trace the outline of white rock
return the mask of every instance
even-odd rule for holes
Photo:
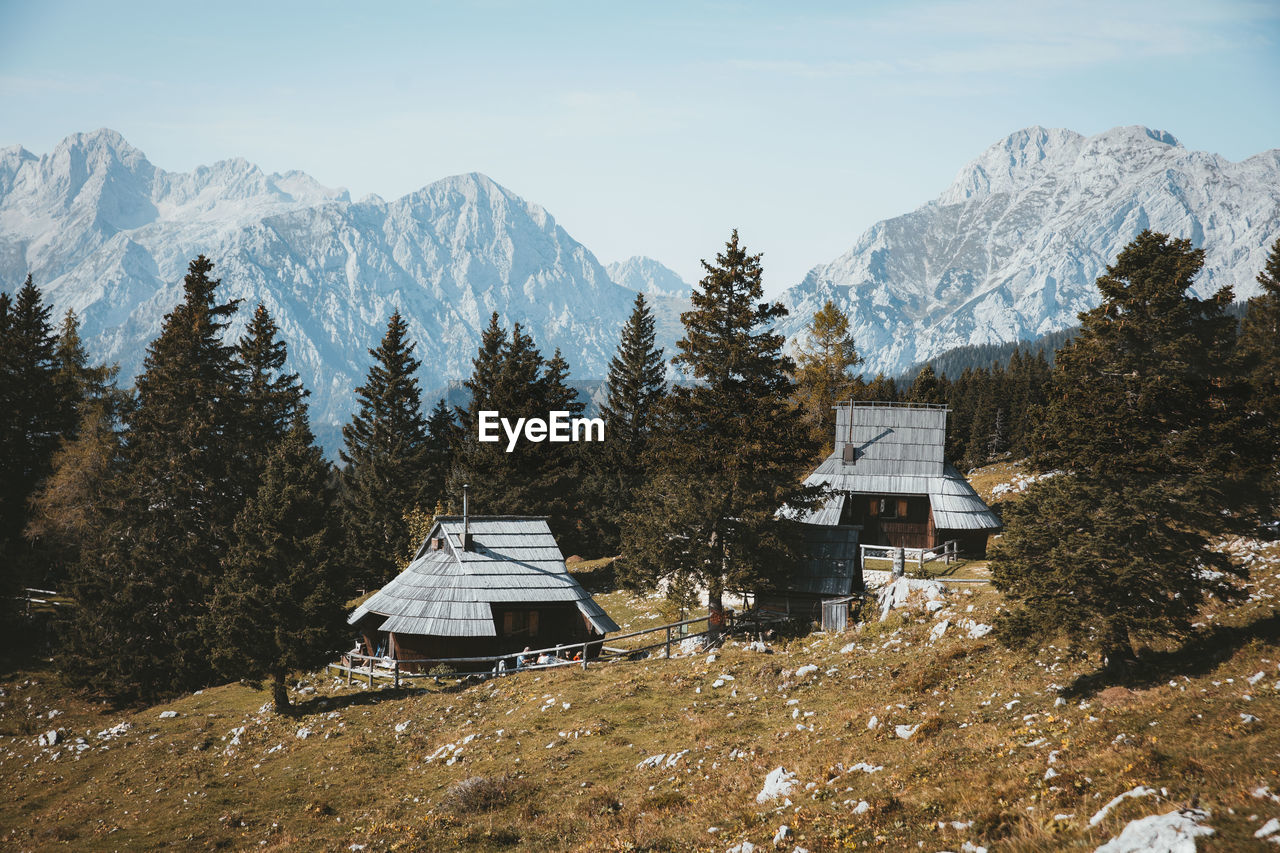
[[[1240,713],[1240,718],[1242,723],[1247,724],[1258,722],[1259,718],[1251,714],[1245,713]]]
[[[880,723],[877,717],[873,715],[869,720],[867,726],[868,730],[874,730],[879,727]]]
[[[39,746],[52,746],[57,744],[62,740],[60,731],[55,729],[47,732],[39,736],[37,740]]]
[[[295,739],[305,739],[309,737],[313,732],[310,728],[304,727],[297,730],[295,734]]]
[[[812,673],[817,671],[819,667],[812,664],[807,664],[798,668],[795,672],[795,676],[798,678],[803,678]]]
[[[1091,817],[1089,823],[1090,827],[1097,826],[1106,816],[1110,810],[1128,798],[1133,798],[1150,796],[1156,793],[1155,789],[1145,786],[1140,785],[1132,789],[1117,796],[1110,801],[1101,809]]]
[[[725,853],[753,853],[756,849],[755,845],[748,841],[744,841],[727,849]]]
[[[773,844],[777,847],[793,837],[792,831],[788,825],[782,824],[778,829],[773,838]]]
[[[400,723],[395,724],[394,728],[396,733],[403,733],[410,725],[411,721],[405,721]]]
[[[976,623],[970,621],[968,627],[968,637],[972,639],[977,639],[985,636],[991,633],[993,629],[991,625]]]
[[[796,774],[786,771],[783,767],[779,766],[769,773],[766,778],[762,789],[756,798],[757,803],[765,803],[778,798],[788,796],[798,783]]]
[[[1280,832],[1280,819],[1272,818],[1265,823],[1254,835],[1255,838],[1267,838]],[[1271,839],[1273,840],[1280,841],[1280,839]]]
[[[1215,834],[1212,828],[1199,824],[1210,816],[1207,812],[1194,809],[1183,809],[1163,815],[1154,815],[1130,822],[1119,836],[1097,848],[1095,853],[1194,853],[1196,848],[1195,837]]]
[[[166,719],[175,718],[178,716],[178,712],[171,710],[167,710],[160,713],[159,716],[160,719]]]
[[[949,620],[944,619],[936,624],[930,632],[930,641],[933,642],[939,640],[945,633],[949,625]]]
[[[897,725],[895,728],[895,733],[899,738],[908,739],[914,735],[920,726],[917,724],[913,726],[907,725]]]
[[[1256,684],[1265,677],[1265,671],[1260,671],[1255,674],[1247,679],[1247,681],[1251,686]]]
[[[858,802],[856,806],[852,809],[852,813],[856,815],[864,814],[870,810],[870,804],[864,800]]]

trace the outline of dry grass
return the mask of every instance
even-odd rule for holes
[[[1254,560],[1250,602],[1205,612],[1207,640],[1180,653],[1156,647],[1146,679],[1058,701],[1063,691],[1097,666],[1062,647],[1024,655],[967,635],[963,621],[990,622],[1002,604],[997,592],[981,588],[952,594],[942,615],[952,625],[936,643],[928,639],[937,618],[916,610],[838,636],[818,635],[788,641],[761,655],[732,642],[716,654],[518,674],[462,688],[443,685],[406,691],[368,690],[318,676],[305,678],[298,719],[279,718],[262,709],[268,695],[234,683],[141,711],[116,711],[72,697],[49,671],[22,672],[3,683],[0,712],[0,846],[15,850],[267,849],[468,850],[723,850],[743,839],[766,846],[781,823],[811,852],[860,848],[956,850],[966,841],[1012,851],[1092,850],[1132,819],[1192,802],[1210,810],[1217,835],[1201,842],[1201,850],[1247,850],[1260,823],[1280,813],[1280,805],[1251,795],[1261,785],[1280,792],[1280,714],[1276,603],[1280,588],[1280,547]],[[670,618],[662,601],[620,592],[601,596],[608,610],[634,630]],[[779,765],[798,775],[790,804],[755,802],[767,773]],[[1113,797],[1142,783],[1160,794],[1126,801],[1093,829],[1088,819]],[[71,743],[40,747],[35,736],[56,726]],[[96,735],[123,721],[131,726],[117,737]],[[898,725],[918,726],[908,740],[896,735]]]

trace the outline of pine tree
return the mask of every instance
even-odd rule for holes
[[[552,411],[567,411],[572,418],[582,413],[584,406],[568,383],[569,367],[557,349],[551,361],[544,360],[531,336],[517,323],[505,337],[495,314],[478,350],[472,376],[464,383],[473,396],[461,419],[468,428],[459,446],[456,462],[450,476],[450,495],[460,496],[462,484],[469,484],[474,510],[485,514],[548,515],[548,523],[563,548],[572,549],[581,544],[579,493],[579,457],[572,444],[521,441],[508,453],[505,435],[498,443],[478,441],[480,411],[495,411],[513,423],[520,418],[547,418]]]
[[[1238,351],[1239,368],[1248,376],[1251,389],[1251,408],[1262,431],[1257,437],[1258,459],[1269,459],[1273,475],[1265,497],[1272,511],[1280,510],[1280,440],[1276,426],[1280,421],[1280,237],[1272,246],[1264,270],[1256,277],[1263,293],[1249,300],[1248,309],[1241,328]]]
[[[13,300],[5,298],[5,310],[0,313],[0,353],[4,359],[0,367],[0,478],[0,558],[11,571],[24,548],[21,537],[28,520],[27,501],[39,482],[50,470],[51,457],[63,433],[70,425],[72,414],[58,377],[57,337],[49,320],[51,308],[44,304],[41,292],[29,275]]]
[[[681,316],[686,331],[674,360],[697,384],[676,386],[662,404],[648,459],[651,474],[638,509],[627,517],[623,537],[626,569],[633,580],[671,579],[677,588],[697,583],[707,590],[712,634],[717,634],[723,621],[722,599],[725,589],[752,591],[770,588],[793,566],[801,547],[798,526],[777,516],[779,508],[813,506],[818,492],[799,485],[818,447],[803,414],[793,406],[795,365],[782,351],[784,337],[773,331],[773,324],[787,313],[782,304],[762,302],[760,255],[750,255],[739,242],[736,229],[714,265],[703,261],[706,274],[692,295],[693,309]]]
[[[420,511],[425,514],[425,510],[444,499],[454,454],[462,439],[461,430],[457,423],[454,410],[441,397],[428,416],[426,423],[427,440],[423,457],[423,492],[425,500]],[[412,547],[415,551],[419,542],[413,542]]]
[[[136,379],[137,405],[128,413],[121,471],[105,488],[98,542],[83,551],[71,589],[78,603],[69,636],[68,674],[88,686],[120,699],[152,698],[208,684],[213,674],[200,624],[232,538],[234,520],[254,481],[245,445],[242,371],[222,337],[239,301],[217,303],[214,294],[221,281],[209,277],[214,264],[202,255],[190,262],[182,302],[164,318],[161,335],[149,345],[142,374]]]
[[[1207,595],[1231,596],[1230,576],[1239,573],[1226,556],[1209,546],[1209,538],[1248,523],[1248,494],[1258,488],[1258,471],[1239,471],[1230,460],[1241,457],[1240,437],[1228,424],[1240,411],[1240,384],[1230,375],[1234,322],[1224,310],[1231,302],[1230,287],[1203,301],[1187,294],[1204,256],[1188,242],[1146,231],[1128,245],[1098,281],[1102,305],[1081,315],[1081,333],[1058,353],[1051,398],[1038,439],[1037,466],[1061,473],[1031,487],[1006,516],[1006,531],[992,562],[993,579],[1017,606],[999,625],[1006,641],[1043,642],[1059,633],[1100,651],[1109,666],[1123,668],[1132,658],[1135,637],[1183,635]]]
[[[356,389],[359,408],[351,422],[343,427],[344,447],[339,454],[346,466],[342,476],[342,514],[345,537],[345,559],[353,582],[380,586],[401,570],[408,532],[403,516],[430,496],[424,494],[423,474],[427,436],[416,372],[421,363],[412,356],[417,344],[407,340],[408,325],[396,311],[378,348],[369,352],[374,359],[363,385]]]
[[[216,587],[206,624],[214,665],[226,677],[271,681],[275,711],[286,714],[291,708],[286,685],[289,673],[321,665],[340,649],[344,634],[342,585],[330,522],[329,466],[314,443],[303,412],[298,412],[293,426],[268,456],[259,489],[235,518],[233,543],[224,561],[225,570]]]
[[[655,415],[655,408],[666,392],[664,354],[655,344],[655,322],[642,294],[637,294],[632,314],[622,329],[618,348],[610,363],[607,385],[607,399],[600,409],[606,425],[605,442],[587,457],[588,479],[584,491],[591,496],[588,507],[594,529],[595,546],[605,553],[616,554],[621,546],[621,519],[634,508],[637,492],[645,478],[643,461]]]
[[[244,401],[246,422],[244,427],[249,437],[248,445],[255,458],[254,469],[261,471],[267,455],[288,434],[301,412],[307,393],[296,373],[284,373],[287,356],[287,343],[278,337],[279,329],[264,304],[259,303],[244,334],[237,343],[235,354],[245,373]]]
[[[946,400],[942,384],[936,375],[931,364],[926,364],[920,370],[907,395],[908,401],[919,404],[944,404]]]
[[[821,309],[814,314],[803,339],[796,347],[796,364],[797,402],[804,412],[819,447],[829,452],[834,445],[835,403],[852,398],[854,388],[850,371],[863,362],[848,331],[849,319],[829,298]]]

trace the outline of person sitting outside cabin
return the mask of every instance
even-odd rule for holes
[[[516,657],[516,669],[521,670],[530,664],[530,647],[526,646],[522,652]]]
[[[544,652],[537,657],[536,662],[536,666],[545,666],[550,665],[555,662],[556,658]]]

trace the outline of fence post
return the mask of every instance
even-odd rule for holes
[[[582,652],[582,657],[581,668],[585,671],[588,666],[588,652],[587,645],[584,641],[581,648]]]
[[[672,637],[671,632],[671,628],[668,626],[666,629],[666,656],[668,660],[671,656],[671,643]]]
[[[373,686],[373,671],[374,667],[372,659],[369,661],[368,672],[368,686],[371,690]]]
[[[356,662],[354,656],[350,656],[348,660],[347,672],[346,673],[348,686],[352,685],[353,672]]]
[[[394,686],[397,690],[400,686],[400,677],[399,662],[397,658],[394,662]]]

